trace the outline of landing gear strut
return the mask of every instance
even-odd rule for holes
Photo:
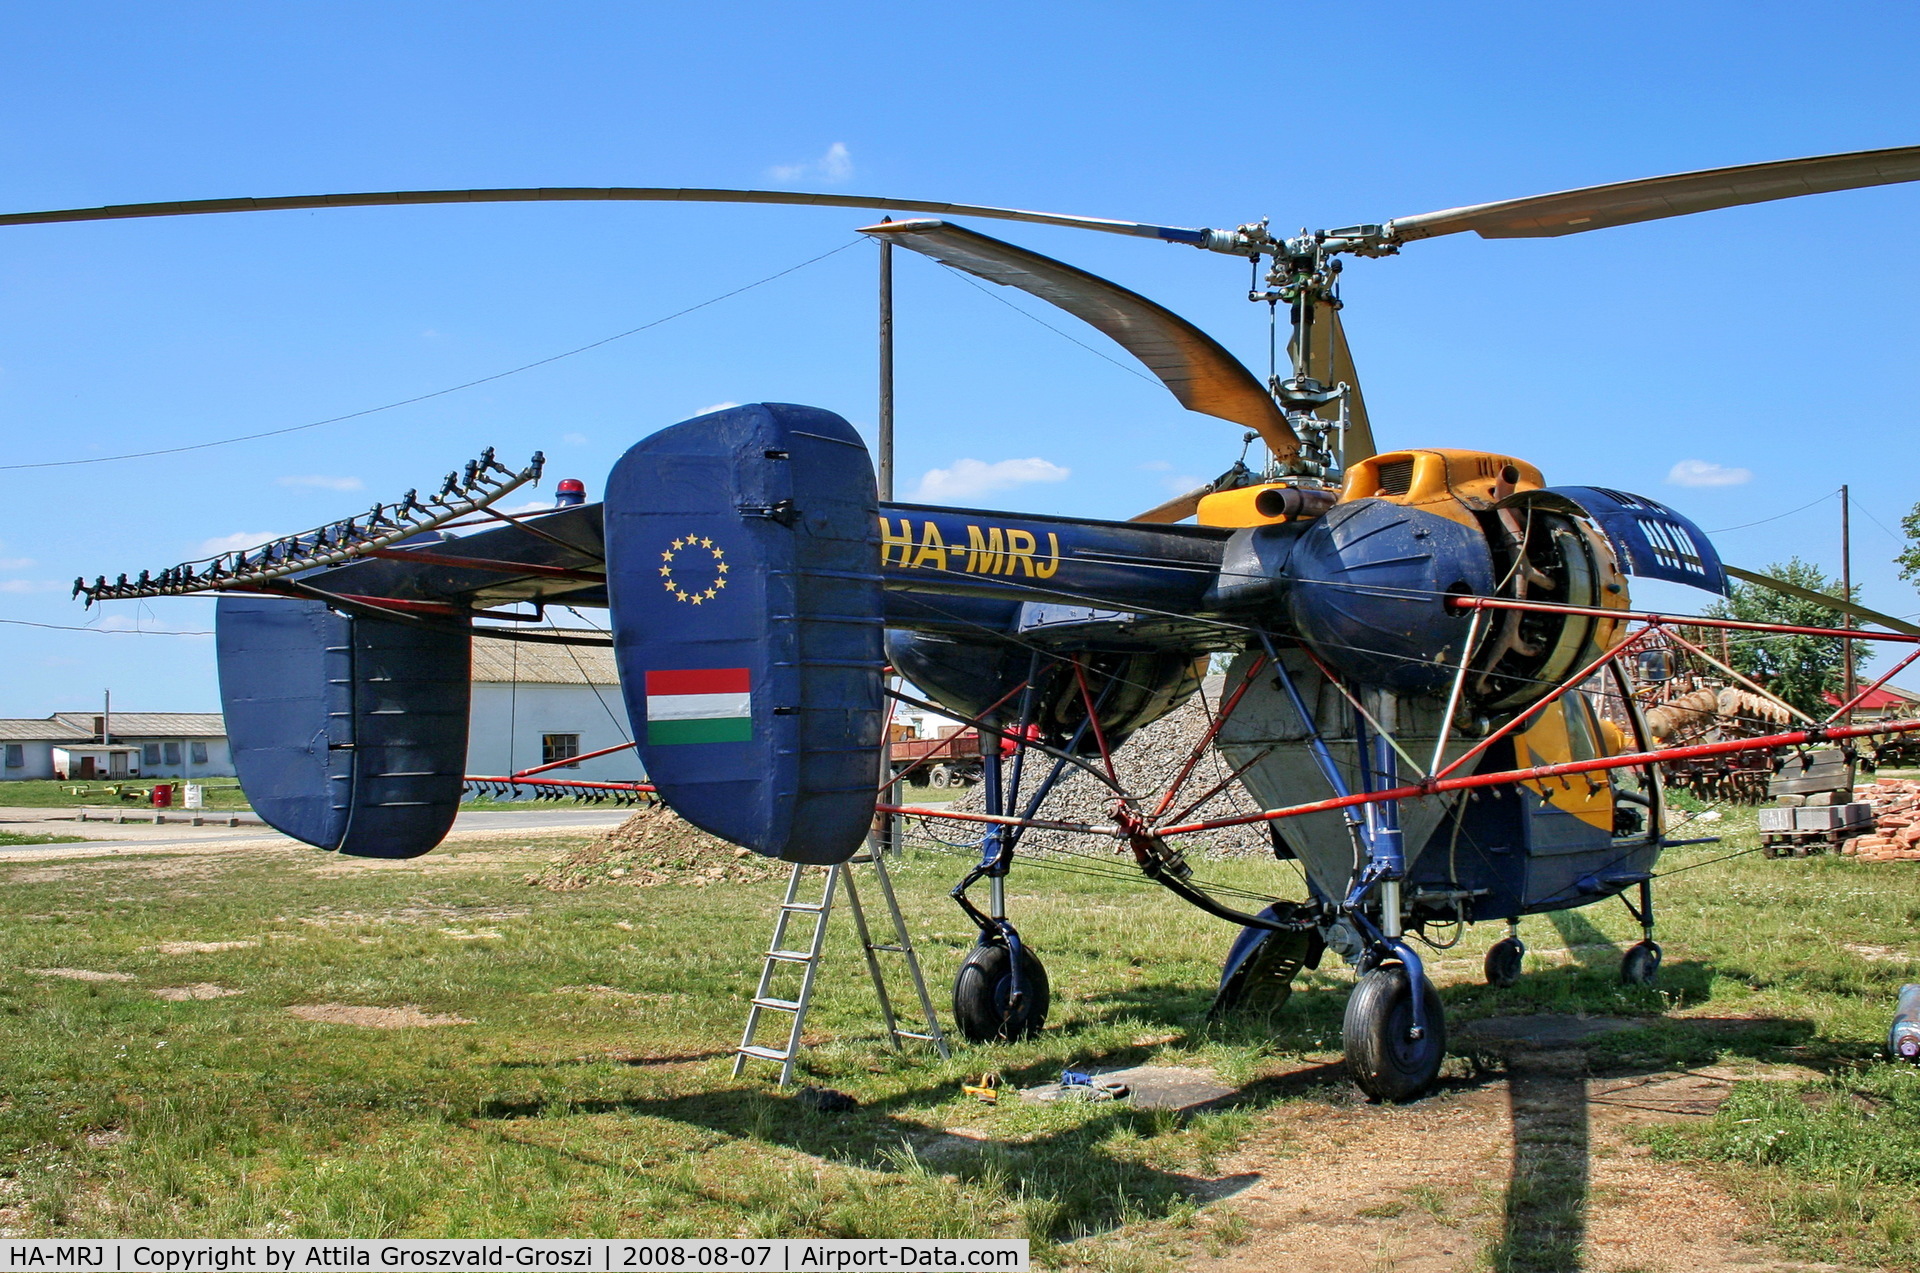
[[[1013,855],[1013,844],[1005,827],[990,825],[983,840],[981,861],[950,894],[980,931],[979,941],[965,957],[955,976],[952,1005],[956,1027],[969,1042],[1013,1041],[1033,1037],[1042,1031],[1050,1005],[1050,984],[1043,964],[1024,942],[1006,915],[1005,881]],[[982,780],[988,809],[995,814],[1004,813],[999,740],[982,735]],[[990,900],[985,914],[965,896],[968,888],[983,877],[989,880]]]
[[[1657,979],[1662,957],[1661,947],[1654,941],[1654,919],[1650,878],[1639,883],[1640,904],[1637,908],[1622,895],[1622,901],[1643,927],[1643,940],[1628,949],[1622,960],[1620,974],[1622,982],[1629,985],[1652,985]]]

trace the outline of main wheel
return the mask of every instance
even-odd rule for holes
[[[1496,943],[1487,951],[1484,961],[1485,979],[1489,985],[1499,988],[1507,988],[1517,984],[1521,977],[1525,950],[1524,944],[1516,938],[1508,937]]]
[[[953,1016],[957,1027],[964,1038],[974,1043],[1031,1038],[1039,1033],[1045,1022],[1050,1004],[1049,982],[1042,962],[1026,946],[1021,947],[1020,966],[1023,994],[1021,1004],[1010,1008],[1013,961],[1008,947],[1000,942],[978,944],[968,953],[957,972],[953,988]]]
[[[947,765],[942,764],[933,766],[928,774],[929,786],[938,789],[945,789],[951,786],[953,777],[952,772]]]
[[[1342,1029],[1348,1074],[1370,1098],[1395,1103],[1416,1099],[1432,1089],[1447,1049],[1443,1007],[1430,980],[1420,979],[1427,1030],[1415,1039],[1410,977],[1404,965],[1391,964],[1371,970],[1358,981],[1348,1001]]]
[[[1622,983],[1630,985],[1650,985],[1656,982],[1663,954],[1658,944],[1649,940],[1634,944],[1623,956],[1620,973]]]

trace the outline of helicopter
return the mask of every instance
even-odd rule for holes
[[[862,849],[878,817],[944,819],[976,830],[980,858],[952,893],[979,935],[954,979],[954,1018],[974,1043],[1032,1036],[1047,1020],[1049,975],[1007,908],[1005,884],[1028,830],[1066,831],[1130,855],[1140,875],[1235,928],[1214,1009],[1277,1008],[1297,976],[1333,951],[1356,972],[1342,1034],[1350,1075],[1369,1098],[1405,1102],[1433,1090],[1446,1054],[1445,1012],[1414,944],[1432,929],[1492,921],[1508,926],[1484,962],[1489,982],[1511,986],[1521,975],[1520,917],[1622,899],[1644,932],[1621,962],[1628,984],[1657,978],[1653,869],[1670,839],[1658,767],[1665,760],[1913,732],[1920,721],[1838,723],[1675,749],[1654,743],[1624,664],[1649,636],[1683,624],[1781,633],[1777,625],[1635,611],[1628,582],[1651,578],[1724,595],[1733,577],[1778,588],[1879,627],[1792,630],[1916,645],[1920,627],[1724,563],[1702,529],[1663,502],[1602,486],[1553,484],[1521,456],[1439,446],[1379,451],[1340,317],[1344,258],[1386,258],[1436,236],[1550,237],[1800,195],[1920,179],[1920,146],[1696,171],[1279,237],[1262,220],[1222,231],[963,204],[800,192],[622,187],[390,192],[145,204],[0,215],[1,224],[403,204],[594,200],[804,204],[918,214],[864,227],[867,236],[1049,302],[1114,339],[1190,410],[1235,424],[1262,447],[1198,489],[1121,521],[883,501],[867,445],[840,414],[774,402],[724,408],[642,437],[612,467],[602,501],[510,514],[496,503],[542,476],[542,456],[515,470],[488,451],[441,485],[312,531],[136,577],[75,582],[85,602],[216,593],[220,691],[241,784],[263,820],[303,843],[357,857],[402,858],[428,853],[450,829],[465,782],[471,635],[612,646],[649,784],[688,823],[757,853],[797,864],[839,864]],[[1288,372],[1261,380],[1209,334],[1147,298],[1076,267],[946,220],[961,216],[1138,236],[1251,261],[1251,300],[1289,312]],[[982,812],[894,804],[885,729],[891,699],[966,721],[982,738]],[[1129,737],[1192,700],[1214,659],[1228,664],[1195,753],[1161,792],[1126,790],[1111,761]],[[1265,830],[1274,858],[1298,863],[1306,898],[1246,897],[1198,874],[1181,838],[1232,825]],[[1182,789],[1208,748],[1259,806],[1257,812],[1193,821]],[[1106,823],[1048,817],[1047,800],[1069,773],[1107,789]],[[541,629],[525,622],[550,605],[606,608],[608,632]]]

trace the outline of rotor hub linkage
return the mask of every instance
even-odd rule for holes
[[[85,597],[88,605],[101,601],[190,594],[209,591],[254,589],[305,571],[339,564],[485,509],[517,488],[540,479],[545,457],[537,451],[527,467],[516,473],[497,462],[493,448],[487,448],[479,457],[447,475],[439,492],[422,501],[414,489],[394,503],[376,504],[369,512],[252,548],[180,564],[154,574],[144,570],[132,581],[123,573],[111,584],[102,575],[92,584],[76,578],[72,595]]]

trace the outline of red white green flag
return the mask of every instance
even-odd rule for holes
[[[752,735],[750,670],[746,668],[647,671],[646,675],[647,740],[650,745],[751,741]]]

